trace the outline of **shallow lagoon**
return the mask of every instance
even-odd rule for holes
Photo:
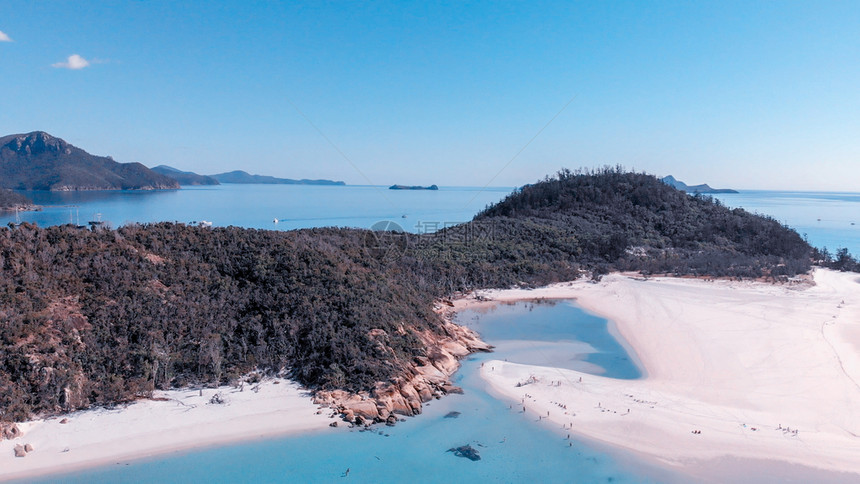
[[[458,315],[458,322],[478,330],[489,343],[498,345],[495,353],[470,355],[454,378],[457,385],[464,387],[465,395],[452,395],[428,403],[423,414],[392,427],[376,425],[373,432],[330,428],[315,434],[244,443],[216,448],[179,453],[148,460],[126,462],[65,476],[50,476],[39,482],[243,482],[338,482],[349,468],[349,481],[368,482],[520,482],[531,480],[542,482],[648,482],[678,480],[678,476],[647,465],[624,453],[609,453],[584,442],[568,441],[564,432],[554,426],[532,421],[508,402],[493,398],[477,371],[483,362],[493,359],[568,367],[619,378],[636,378],[641,374],[622,346],[609,334],[606,321],[583,311],[569,301],[545,303],[525,302],[497,305],[490,309],[465,311]],[[446,449],[468,444],[480,451],[480,462],[455,456]],[[445,418],[451,412],[461,412],[456,418]]]

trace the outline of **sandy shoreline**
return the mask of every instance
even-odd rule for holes
[[[174,390],[154,393],[155,400],[144,400],[114,409],[99,409],[77,412],[60,417],[18,424],[25,433],[20,439],[0,441],[0,480],[18,479],[54,473],[61,473],[179,451],[269,437],[325,430],[332,421],[329,409],[320,410],[308,393],[291,381],[267,379],[256,385],[245,384],[242,389],[230,387],[200,390]],[[15,444],[31,444],[34,450],[21,458],[13,457]],[[209,401],[217,392],[225,399],[223,404],[214,404]],[[67,423],[59,423],[65,418]]]
[[[648,376],[638,380],[616,380],[569,370],[520,365],[498,361],[484,365],[482,375],[498,393],[525,406],[535,417],[546,418],[573,433],[640,454],[697,476],[717,460],[734,458],[783,462],[829,471],[860,474],[860,329],[860,275],[817,270],[814,286],[790,286],[759,283],[660,278],[643,281],[617,274],[605,277],[598,285],[583,281],[530,290],[484,291],[480,294],[497,302],[541,298],[576,298],[580,306],[614,322],[618,331],[634,350]],[[459,308],[492,303],[468,300],[457,302]],[[536,382],[516,387],[534,377]]]

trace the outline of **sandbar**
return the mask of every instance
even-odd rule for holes
[[[611,321],[643,366],[645,377],[634,380],[618,380],[565,369],[523,365],[496,360],[485,364],[480,372],[495,392],[526,408],[526,415],[554,423],[560,432],[592,439],[651,458],[662,464],[708,481],[715,463],[741,459],[820,469],[851,480],[860,478],[860,275],[815,269],[812,283],[780,284],[746,281],[709,280],[662,277],[646,279],[623,274],[610,274],[597,283],[585,281],[558,284],[533,290],[524,289],[481,291],[479,297],[457,301],[458,309],[497,302],[545,298],[575,299],[580,306]]]

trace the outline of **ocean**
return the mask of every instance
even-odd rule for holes
[[[0,223],[4,224],[18,220],[35,223],[42,226],[72,223],[85,224],[92,220],[101,220],[115,227],[126,224],[171,221],[187,223],[210,222],[215,226],[237,226],[261,229],[282,230],[328,226],[369,228],[378,221],[395,221],[403,230],[416,233],[434,231],[439,228],[468,221],[480,210],[511,192],[512,188],[442,187],[438,190],[390,190],[386,187],[373,186],[255,185],[226,184],[217,186],[187,187],[177,190],[143,191],[91,191],[69,192],[21,191],[44,209],[40,212],[0,213]]]

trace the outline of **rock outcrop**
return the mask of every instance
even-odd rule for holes
[[[22,436],[23,433],[18,426],[14,423],[0,423],[0,440],[4,439],[11,440]]]
[[[416,357],[409,375],[399,378],[392,382],[379,382],[372,392],[352,393],[340,390],[316,392],[315,403],[326,405],[338,411],[346,421],[358,424],[373,422],[395,423],[398,415],[411,416],[421,413],[423,403],[450,393],[462,393],[462,389],[453,385],[448,378],[459,369],[459,360],[472,352],[481,351],[491,351],[491,346],[481,341],[475,332],[467,328],[455,324],[449,321],[444,323],[442,336],[426,331],[418,335],[427,347],[426,356]]]
[[[476,461],[481,460],[478,450],[468,445],[463,446],[448,449],[447,453],[448,452],[453,452],[455,456],[471,459],[469,460]]]

